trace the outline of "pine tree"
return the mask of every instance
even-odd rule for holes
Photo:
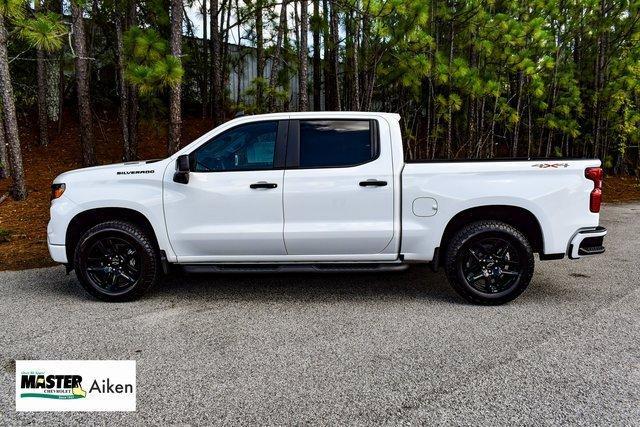
[[[181,87],[180,82],[170,85],[170,125],[168,147],[168,155],[175,153],[179,148],[181,135]],[[181,68],[182,42],[182,23],[183,9],[182,0],[171,0],[171,54]]]
[[[7,49],[7,31],[6,26],[8,18],[9,19],[22,17],[22,6],[21,2],[11,1],[3,1],[0,5],[0,89],[2,97],[3,110],[4,114],[4,122],[8,146],[8,150],[10,166],[10,173],[12,180],[12,195],[15,200],[24,200],[27,196],[26,182],[23,167],[18,128],[11,77],[9,69],[9,61]]]
[[[77,99],[79,118],[79,127],[82,156],[82,162],[84,166],[91,166],[96,164],[96,160],[94,148],[89,78],[89,59],[87,55],[83,13],[83,8],[78,2],[79,0],[71,0],[73,43],[75,58]]]
[[[307,0],[300,0],[300,20],[299,65],[299,100],[298,111],[306,111],[308,107],[307,76],[308,78],[308,42],[307,38],[309,17],[308,19],[308,5]]]
[[[272,60],[272,64],[269,81],[269,91],[268,110],[273,113],[276,109],[276,90],[281,63],[281,53],[284,34],[287,25],[287,0],[282,0],[279,17],[279,21],[276,32],[277,32],[276,42],[274,48],[274,52]]]
[[[37,50],[37,86],[38,84],[37,95],[39,142],[41,146],[48,146],[48,114],[46,104],[47,89],[46,72],[45,53],[43,49],[39,48]],[[34,0],[34,10],[38,13],[41,9],[41,0]]]

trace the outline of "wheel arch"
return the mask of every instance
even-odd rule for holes
[[[142,213],[134,209],[119,207],[90,208],[75,215],[69,223],[66,231],[65,240],[67,259],[69,262],[69,267],[73,268],[74,253],[79,240],[83,233],[90,228],[102,222],[112,220],[123,220],[134,224],[138,226],[148,233],[157,249],[159,249],[159,242],[155,231],[149,219]]]
[[[510,205],[486,205],[466,209],[458,213],[450,219],[445,228],[439,246],[444,252],[454,234],[466,225],[477,221],[488,220],[494,220],[503,222],[514,227],[523,233],[531,245],[534,252],[543,253],[544,249],[544,237],[540,223],[534,214],[530,211],[522,207]]]

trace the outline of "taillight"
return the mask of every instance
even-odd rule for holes
[[[602,199],[603,170],[603,169],[599,167],[585,168],[585,177],[590,180],[594,182],[594,187],[590,194],[590,211],[597,214],[600,210]]]

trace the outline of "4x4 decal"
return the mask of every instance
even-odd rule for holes
[[[531,166],[533,167],[537,167],[542,169],[547,168],[557,168],[562,167],[566,168],[570,165],[567,163],[538,163],[540,164],[535,164]]]

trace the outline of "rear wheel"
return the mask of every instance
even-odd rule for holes
[[[133,224],[123,221],[116,221],[102,222],[86,231],[80,239],[75,251],[74,263],[76,274],[82,286],[92,295],[102,300],[115,302],[132,300],[139,297],[158,281],[160,266],[158,255],[153,242],[146,232]]]
[[[513,300],[525,290],[530,282],[534,271],[534,260],[532,248],[524,235],[514,227],[498,221],[481,221],[465,226],[455,235],[448,246],[446,261],[446,273],[453,288],[468,301],[481,304],[493,305],[500,304]]]

